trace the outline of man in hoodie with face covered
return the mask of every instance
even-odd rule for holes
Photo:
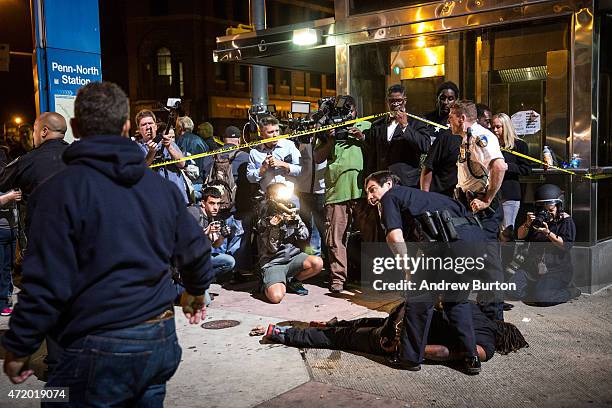
[[[23,269],[22,290],[2,342],[5,351],[4,371],[13,383],[22,383],[33,372],[26,367],[27,359],[38,349],[46,334],[52,336],[63,349],[58,365],[49,378],[47,387],[69,387],[69,402],[81,406],[163,406],[165,384],[177,369],[181,355],[175,332],[173,303],[176,293],[169,270],[171,264],[179,269],[186,291],[180,300],[186,316],[193,325],[205,317],[203,295],[211,280],[210,245],[183,204],[183,199],[177,188],[147,167],[140,147],[129,139],[129,106],[127,96],[117,85],[107,82],[92,82],[80,89],[75,102],[75,117],[71,123],[74,133],[82,139],[66,149],[63,159],[67,167],[38,188],[31,196],[28,211],[31,216],[30,241]]]

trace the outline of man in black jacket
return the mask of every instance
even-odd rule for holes
[[[63,140],[67,127],[66,122],[63,116],[54,112],[46,112],[41,114],[34,124],[33,136],[35,149],[28,153],[15,159],[0,171],[0,191],[8,191],[12,189],[20,189],[26,202],[28,197],[37,186],[50,177],[64,168],[65,164],[61,157],[68,144]]]
[[[141,149],[129,139],[129,105],[126,95],[117,85],[107,82],[94,82],[80,88],[75,103],[75,117],[71,123],[73,130],[82,140],[67,148],[63,157],[68,167],[48,180],[32,195],[29,205],[32,233],[23,270],[22,290],[2,342],[5,351],[4,371],[13,383],[23,382],[33,372],[26,367],[26,361],[39,347],[46,334],[56,339],[63,349],[57,369],[50,375],[47,387],[69,387],[70,402],[77,405],[114,406],[163,406],[165,384],[179,366],[181,352],[175,332],[173,301],[176,293],[169,270],[171,264],[179,269],[186,292],[180,301],[191,324],[197,324],[204,316],[203,295],[211,280],[210,247],[193,217],[188,213],[178,188],[146,167]]]
[[[420,172],[420,161],[421,155],[426,154],[431,144],[431,137],[426,125],[419,121],[408,121],[405,106],[406,102],[405,89],[401,84],[391,86],[388,90],[388,102],[392,115],[387,120],[383,119],[374,124],[366,136],[368,174],[379,170],[389,170],[399,176],[403,186],[418,187]]]

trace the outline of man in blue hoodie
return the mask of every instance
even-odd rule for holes
[[[63,350],[57,367],[50,375],[47,387],[69,387],[69,401],[76,405],[162,407],[165,394],[165,384],[177,369],[181,356],[175,330],[173,301],[176,293],[169,270],[171,264],[179,269],[186,291],[181,300],[184,313],[193,325],[205,317],[203,295],[211,280],[210,247],[197,224],[184,206],[181,194],[175,185],[146,167],[141,150],[128,136],[130,126],[128,98],[117,85],[107,82],[94,82],[80,88],[75,103],[75,117],[71,123],[74,133],[83,139],[67,148],[63,156],[67,167],[38,188],[31,197],[28,210],[31,217],[29,250],[23,268],[22,290],[2,342],[6,350],[4,371],[13,383],[23,382],[32,372],[26,365],[29,356],[37,350],[46,334],[56,339]]]

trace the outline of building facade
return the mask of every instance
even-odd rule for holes
[[[533,158],[541,158],[544,145],[553,149],[561,164],[577,157],[581,162],[573,175],[536,166],[532,176],[522,179],[525,189],[523,210],[533,208],[533,192],[542,183],[555,183],[565,191],[565,206],[575,219],[578,234],[574,252],[576,284],[591,293],[612,283],[612,209],[611,61],[609,41],[612,36],[612,1],[549,0],[403,1],[367,2],[336,0],[334,18],[242,35],[219,37],[214,59],[219,63],[246,63],[262,65],[292,67],[295,61],[306,61],[320,66],[335,65],[337,93],[354,95],[363,114],[385,112],[385,90],[390,84],[402,82],[408,92],[408,108],[411,113],[422,114],[434,108],[436,87],[444,81],[451,80],[459,85],[463,97],[489,105],[493,112],[504,112],[517,118],[516,122]],[[292,40],[295,30],[306,28],[317,34],[318,42],[308,46],[295,45]],[[585,174],[596,174],[596,178],[584,178]]]
[[[209,1],[190,0],[177,2],[165,0],[138,0],[126,2],[127,28],[127,47],[129,78],[129,94],[133,112],[146,108],[161,112],[160,103],[171,97],[182,98],[185,111],[193,118],[196,125],[205,121],[211,122],[215,128],[215,134],[219,135],[227,125],[234,125],[240,127],[246,123],[248,109],[251,105],[250,98],[251,68],[246,64],[221,65],[213,63],[212,56],[216,48],[215,37],[225,34],[227,27],[249,24],[249,0]],[[301,100],[313,102],[324,96],[335,95],[335,72],[327,73],[317,69],[309,72],[297,69],[280,69],[270,68],[268,72],[269,103],[275,105],[281,117],[289,112],[291,100]],[[267,27],[333,16],[333,2],[324,0],[293,3],[289,1],[267,1]]]

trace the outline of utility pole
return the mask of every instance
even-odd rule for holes
[[[268,67],[253,65],[252,68],[251,95],[252,93],[252,105],[265,107],[268,103]],[[266,11],[265,0],[251,0],[250,4],[252,21],[250,22],[256,31],[266,29]]]

